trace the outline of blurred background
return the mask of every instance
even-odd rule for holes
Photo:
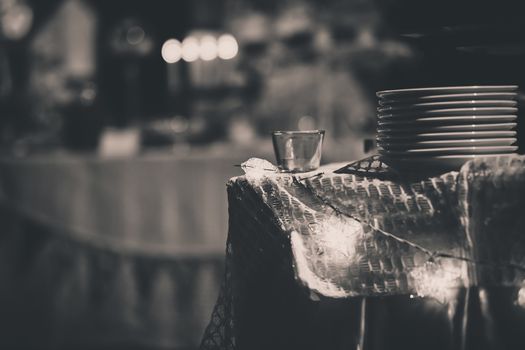
[[[525,78],[521,62],[524,55],[523,30],[516,1],[490,2],[454,1],[336,0],[0,0],[0,194],[2,227],[0,241],[0,348],[154,349],[196,349],[209,318],[220,287],[228,219],[225,185],[229,178],[241,174],[236,166],[252,156],[273,160],[270,131],[326,129],[323,162],[352,161],[371,153],[368,140],[375,137],[376,90],[434,85],[477,84],[518,84]]]
[[[414,67],[415,52],[405,44],[393,38],[372,2],[359,0],[347,1],[289,1],[281,2],[225,0],[128,1],[2,0],[1,82],[2,124],[1,141],[5,151],[20,155],[62,150],[116,153],[111,144],[122,138],[135,145],[135,152],[226,142],[248,148],[258,141],[267,142],[270,130],[326,128],[329,142],[348,142],[360,146],[363,138],[374,134],[375,91],[389,85],[400,84]],[[362,152],[361,146],[356,149],[339,156],[346,160]]]

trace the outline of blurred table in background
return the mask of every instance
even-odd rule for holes
[[[247,158],[246,151],[224,146],[190,151],[180,154],[149,154],[128,158],[103,159],[95,156],[53,155],[0,159],[1,225],[0,244],[0,348],[76,348],[104,349],[109,348],[194,348],[198,343],[217,297],[223,269],[224,244],[227,230],[227,202],[224,185],[229,178],[239,174],[239,168],[232,166]]]

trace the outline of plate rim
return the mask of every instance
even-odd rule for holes
[[[419,140],[411,142],[408,142],[408,144],[413,144],[417,143],[424,144],[446,143],[457,142],[464,142],[466,143],[467,141],[474,142],[487,142],[510,141],[512,140],[517,141],[517,138],[513,137],[505,137],[503,138],[483,138],[479,139],[473,138],[455,139],[439,140]],[[379,140],[375,139],[378,141],[381,141],[381,143],[397,143],[395,142],[386,142]],[[400,143],[403,144],[407,144],[405,143]]]
[[[458,127],[464,129],[470,128],[477,132],[486,131],[493,131],[491,130],[478,130],[477,128],[481,127],[485,128],[487,125],[491,125],[497,128],[499,127],[514,128],[519,124],[515,122],[509,122],[507,123],[495,123],[489,124],[491,123],[479,124],[467,124],[449,125],[435,126],[429,128],[440,128],[447,129]],[[386,130],[379,130],[381,128],[378,128],[378,132],[385,132],[391,131],[398,132],[398,130],[396,129],[387,128]],[[407,128],[408,132],[417,131],[420,127],[413,127],[408,129]],[[517,130],[503,129],[498,130],[492,130],[495,131],[515,131]],[[453,132],[452,130],[447,132]],[[428,128],[430,127],[426,127],[424,128]]]
[[[395,89],[381,90],[376,92],[376,96],[380,97],[385,95],[404,94],[412,94],[420,92],[441,91],[451,91],[474,90],[478,90],[485,91],[487,90],[496,92],[509,91],[515,91],[520,87],[517,85],[466,85],[464,86],[444,86],[434,87],[412,88]]]
[[[390,151],[382,150],[390,154],[406,155],[410,156],[414,154],[419,154],[424,155],[429,153],[440,152],[450,152],[465,151],[468,155],[468,150],[473,151],[479,149],[482,151],[488,151],[491,149],[498,149],[498,151],[509,152],[514,152],[518,150],[518,146],[473,146],[469,147],[455,147],[435,148],[431,148],[411,149],[400,151]]]
[[[518,105],[518,101],[514,100],[459,100],[457,101],[445,101],[433,102],[413,103],[406,106],[390,106],[390,107],[383,105],[377,108],[378,112],[392,111],[413,110],[425,109],[427,107],[436,107],[454,105],[476,106],[486,104],[493,104],[497,103],[508,104],[508,106],[498,106],[496,105],[489,108],[511,108]],[[474,108],[485,108],[483,107],[471,107]],[[470,108],[468,107],[459,107],[462,108]]]
[[[517,101],[518,93],[516,92],[470,92],[472,93],[464,92],[466,93],[444,94],[424,95],[401,98],[392,98],[390,99],[382,97],[379,97],[379,104],[387,103],[386,104],[394,102],[406,102],[422,100],[425,101],[430,100],[452,99],[448,101],[456,101],[469,96],[481,98],[480,100],[484,100],[486,96],[499,96],[503,100],[508,100]]]
[[[452,122],[461,121],[468,122],[473,120],[476,121],[476,120],[482,122],[478,124],[483,124],[484,120],[486,124],[497,124],[495,123],[487,123],[487,118],[497,119],[510,121],[518,119],[517,115],[493,115],[471,116],[428,116],[419,118],[409,119],[395,120],[398,118],[393,118],[390,120],[377,120],[378,126],[387,125],[402,125],[418,123],[445,122]]]
[[[486,138],[488,139],[466,139],[434,140],[415,140],[404,142],[396,141],[392,142],[376,140],[379,147],[384,150],[391,150],[395,151],[399,150],[416,149],[423,149],[427,148],[431,149],[440,148],[473,147],[483,147],[487,146],[491,147],[506,146],[514,146],[517,142],[517,138],[500,138],[492,139]]]
[[[384,133],[376,135],[376,139],[378,138],[387,139],[391,139],[398,140],[396,139],[418,138],[441,137],[449,137],[453,136],[461,138],[460,139],[468,137],[477,137],[486,135],[487,136],[491,136],[495,134],[505,134],[505,136],[493,138],[514,138],[517,134],[517,130],[510,130],[508,131],[475,131],[469,132],[465,131],[453,132],[439,132],[433,133],[433,132],[414,134],[408,132],[406,136],[390,135],[384,135]],[[480,138],[484,140],[484,137]]]
[[[457,129],[478,131],[517,131],[512,129],[517,127],[517,122],[507,122],[505,123],[490,123],[470,124],[434,125],[424,125],[408,127],[401,127],[401,128],[389,126],[380,126],[379,124],[376,130],[379,133],[392,133],[396,134],[401,133],[412,133],[417,132],[421,130],[429,130],[427,129],[438,130],[439,133],[441,129],[442,130],[455,130]],[[488,127],[503,128],[505,129],[487,129]]]
[[[397,112],[395,111],[392,113],[377,112],[377,116],[380,118],[397,118],[418,116],[422,114],[425,115],[431,115],[435,114],[440,115],[451,113],[457,113],[476,116],[476,112],[477,113],[485,112],[479,115],[493,115],[489,112],[499,113],[500,115],[513,114],[517,114],[519,108],[515,107],[465,107],[463,108],[450,108],[438,109],[418,110],[403,112]],[[471,113],[473,114],[466,114]]]

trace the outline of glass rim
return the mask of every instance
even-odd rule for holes
[[[276,131],[272,131],[272,135],[278,136],[281,135],[303,135],[320,134],[324,135],[325,134],[325,130],[313,130],[295,131],[278,130]]]

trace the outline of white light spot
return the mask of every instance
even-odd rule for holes
[[[200,58],[205,61],[210,61],[217,58],[218,52],[218,48],[217,41],[214,37],[210,35],[206,35],[201,38],[200,45]]]
[[[192,62],[198,59],[200,54],[200,47],[199,43],[196,38],[192,37],[188,37],[183,40],[182,45],[182,57],[185,61],[190,62]]]
[[[232,35],[228,34],[224,34],[219,37],[218,42],[218,54],[221,59],[228,60],[234,58],[237,54],[239,49],[238,44],[236,40]]]
[[[174,39],[168,39],[163,45],[161,50],[162,58],[168,63],[175,63],[179,61],[181,59],[182,55],[182,48],[181,44],[178,40]]]
[[[443,304],[447,303],[454,299],[457,294],[458,287],[462,286],[462,268],[452,263],[447,264],[434,262],[427,262],[422,266],[414,268],[410,273],[410,276],[413,280],[417,296],[422,297],[427,297],[432,298]]]

